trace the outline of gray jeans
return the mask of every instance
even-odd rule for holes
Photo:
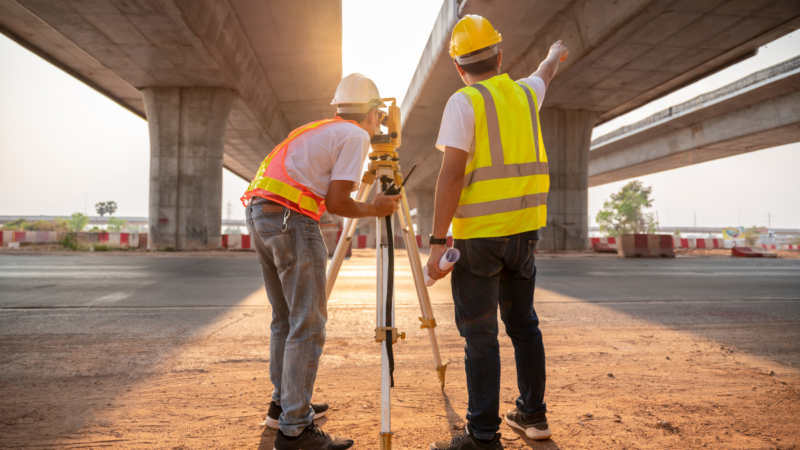
[[[256,199],[246,210],[247,226],[261,265],[267,294],[273,310],[271,328],[270,351],[270,379],[274,387],[272,400],[282,406],[283,412],[280,417],[280,430],[286,435],[295,436],[302,432],[302,428],[311,424],[314,414],[309,405],[312,395],[320,358],[326,338],[325,327],[327,320],[326,277],[327,250],[317,221],[291,210],[286,229],[282,231],[284,213],[263,213],[260,199]]]

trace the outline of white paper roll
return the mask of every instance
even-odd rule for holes
[[[449,248],[442,257],[439,262],[439,270],[448,270],[457,262],[460,257],[460,251],[454,248]],[[426,286],[430,287],[435,284],[437,280],[432,279],[428,277],[427,270],[427,265],[422,268],[424,276]]]

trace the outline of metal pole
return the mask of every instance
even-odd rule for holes
[[[387,346],[389,345],[388,339],[381,340],[381,426],[380,430],[381,440],[381,450],[389,450],[391,446],[391,414],[390,391],[391,384],[390,365]],[[377,252],[377,259],[379,278],[377,302],[377,328],[392,327],[392,323],[387,323],[386,318],[385,304],[388,293],[387,291],[388,269],[388,246],[385,244],[380,244]],[[376,229],[378,234],[377,238],[380,239],[380,229]]]
[[[422,322],[422,328],[427,328],[432,350],[433,352],[442,389],[444,389],[446,368],[450,361],[442,361],[434,328],[436,324],[433,313],[429,295],[424,280],[416,238],[413,227],[405,190],[402,191],[401,209],[398,213],[398,217],[400,221],[404,239],[413,276],[422,315],[419,320]]]

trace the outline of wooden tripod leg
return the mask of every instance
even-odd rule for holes
[[[399,214],[404,239],[420,306],[422,315],[419,319],[422,323],[421,328],[427,328],[433,353],[437,366],[437,372],[441,385],[444,390],[445,382],[445,373],[449,360],[442,360],[439,349],[435,331],[436,323],[433,313],[428,291],[424,281],[417,242],[413,227],[405,190],[403,190],[402,195],[401,210]]]
[[[358,219],[345,218],[342,231],[342,235],[338,242],[326,276],[326,298],[329,299],[337,278],[344,258],[346,254],[358,221]],[[356,200],[360,202],[365,202],[372,184],[368,184],[362,182],[357,195]]]

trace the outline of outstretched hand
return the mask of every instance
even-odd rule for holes
[[[563,62],[567,59],[569,55],[569,51],[567,47],[563,44],[561,40],[559,40],[551,46],[550,51],[551,54],[555,53],[559,55],[559,62]]]

